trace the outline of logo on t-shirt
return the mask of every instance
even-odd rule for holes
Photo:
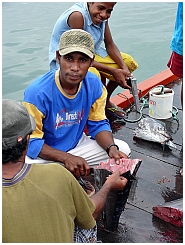
[[[82,108],[82,112],[80,111],[75,111],[69,112],[65,109],[61,110],[58,114],[57,112],[56,119],[54,127],[56,130],[59,127],[67,127],[71,126],[75,124],[80,124],[81,120],[82,121],[84,115],[84,111]]]

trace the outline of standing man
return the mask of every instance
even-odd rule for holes
[[[183,2],[179,2],[178,5],[177,9],[175,25],[170,47],[172,51],[172,53],[167,65],[169,67],[173,74],[182,79],[181,96],[181,105],[183,109]]]
[[[94,44],[92,36],[86,31],[79,29],[72,29],[62,34],[60,41],[59,48],[56,52],[56,60],[60,67],[58,70],[52,70],[37,79],[29,85],[24,94],[24,104],[36,121],[36,129],[32,134],[27,153],[27,163],[33,159],[33,163],[38,157],[47,161],[56,161],[64,164],[66,168],[70,171],[77,177],[81,175],[88,175],[90,172],[90,166],[98,165],[102,161],[106,161],[109,157],[115,159],[119,165],[120,158],[128,158],[130,155],[130,148],[126,142],[113,138],[111,131],[110,125],[105,115],[105,108],[107,93],[106,89],[97,76],[87,70],[93,64],[94,54]],[[89,136],[83,134],[86,126],[88,130]]]
[[[127,180],[119,175],[119,171],[109,176],[100,190],[89,199],[89,197],[72,174],[62,166],[56,163],[44,164],[25,164],[25,158],[30,136],[36,125],[34,120],[22,103],[14,100],[3,100],[2,103],[2,243],[70,243],[78,241],[97,242],[96,224],[95,220],[103,209],[108,194],[111,189],[120,190],[125,187]],[[86,231],[85,237],[80,237],[82,233],[74,234],[74,226],[79,228],[79,231]],[[90,233],[93,229],[94,233]]]

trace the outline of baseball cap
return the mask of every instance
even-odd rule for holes
[[[60,38],[59,49],[59,54],[61,55],[65,55],[72,52],[81,52],[85,54],[91,58],[92,60],[94,56],[94,41],[91,35],[87,32],[83,30],[79,29],[72,29],[63,33]]]
[[[26,108],[21,102],[13,100],[5,99],[3,99],[2,102],[2,145],[6,147],[10,147],[14,146],[29,134],[33,131],[35,130],[36,126],[35,120],[34,119],[28,112]]]

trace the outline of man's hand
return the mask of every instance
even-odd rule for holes
[[[121,176],[120,177],[120,172],[118,169],[117,171],[107,177],[107,179],[105,183],[105,185],[110,185],[110,189],[113,190],[121,190],[125,187],[127,183],[127,179]]]
[[[112,146],[109,151],[109,156],[110,158],[114,158],[116,162],[116,164],[120,164],[120,159],[123,158],[128,158],[128,156],[122,152],[118,150],[115,146]]]
[[[65,165],[66,169],[67,169],[77,178],[81,176],[88,175],[90,174],[90,168],[87,162],[81,157],[75,156],[69,153],[64,152],[53,148],[44,143],[44,144],[40,153],[39,152],[39,157],[41,158],[49,161],[50,160],[55,162],[59,162]]]
[[[89,175],[90,173],[90,167],[86,161],[81,157],[75,156],[69,153],[67,153],[67,157],[66,158],[63,162],[65,166],[74,176],[78,178],[78,177],[86,175]]]
[[[112,74],[114,78],[116,83],[123,88],[127,89],[131,89],[131,88],[127,83],[127,77],[132,76],[132,75],[126,66],[125,69],[113,69]]]
[[[104,184],[98,192],[89,198],[95,203],[96,208],[93,214],[93,217],[96,219],[103,209],[104,206],[109,192],[112,190],[123,190],[127,183],[127,179],[121,176],[120,175],[120,171],[118,170],[112,174],[111,175],[107,177],[107,179]]]

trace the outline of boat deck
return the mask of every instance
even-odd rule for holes
[[[171,135],[175,144],[178,149],[171,149],[167,147],[163,150],[162,146],[158,143],[151,142],[143,140],[137,140],[137,142],[133,140],[133,130],[137,125],[136,121],[135,123],[120,121],[115,121],[111,122],[112,129],[115,138],[121,139],[127,142],[132,150],[132,154],[131,158],[141,158],[142,162],[136,174],[135,179],[132,184],[127,203],[123,212],[120,217],[118,228],[116,232],[109,232],[102,230],[98,230],[98,237],[102,242],[111,243],[125,242],[130,243],[162,243],[164,242],[183,243],[183,228],[175,226],[160,219],[153,216],[152,207],[165,203],[165,202],[175,200],[183,197],[183,178],[180,174],[180,170],[182,169],[183,161],[182,147],[183,143],[183,118],[180,99],[181,87],[181,80],[176,80],[165,86],[173,89],[174,91],[173,105],[178,108],[178,112],[177,116],[180,122],[178,122],[172,118],[163,120],[166,124],[167,130]],[[138,118],[138,113],[132,112],[128,115],[130,119],[134,119]],[[148,108],[143,109],[143,116],[148,116]]]

